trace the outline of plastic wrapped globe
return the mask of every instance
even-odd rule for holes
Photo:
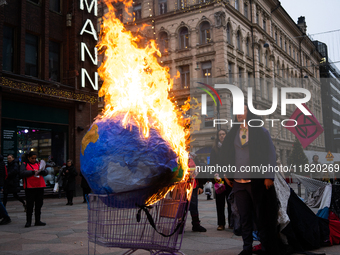
[[[93,193],[100,194],[112,194],[136,191],[134,196],[139,195],[141,204],[152,195],[178,181],[182,178],[182,173],[178,166],[176,154],[171,148],[168,142],[165,141],[155,129],[150,129],[150,134],[148,138],[145,138],[141,135],[138,127],[134,125],[130,125],[126,129],[123,127],[120,119],[101,119],[94,122],[82,140],[81,153],[81,171],[91,187]]]

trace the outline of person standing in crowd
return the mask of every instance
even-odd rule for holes
[[[24,200],[25,199],[20,198],[17,193],[21,192],[20,191],[20,179],[19,175],[20,173],[18,161],[19,160],[15,159],[13,155],[8,155],[7,158],[8,162],[7,171],[8,175],[6,180],[5,181],[4,190],[4,194],[3,203],[6,208],[8,194],[13,194],[14,199],[15,198],[22,203],[25,211],[26,211],[26,204]]]
[[[212,192],[212,183],[209,179],[204,186],[204,194],[207,196],[207,200],[214,200],[211,198]]]
[[[84,203],[88,202],[86,200],[87,195],[91,192],[91,189],[87,181],[84,176],[83,176],[81,172],[80,171],[80,175],[82,179],[81,180],[81,187],[83,191],[83,203]]]
[[[228,213],[228,228],[232,228],[231,219],[231,206],[228,200],[227,200],[231,191],[231,187],[227,185],[226,186],[224,182],[219,185],[219,189],[217,191],[215,188],[216,198],[217,222],[218,227],[217,230],[221,231],[225,229],[226,222],[225,215],[225,207],[226,201],[227,201]],[[227,132],[225,129],[221,129],[217,131],[217,136],[214,142],[210,156],[210,165],[216,167],[216,166],[221,164],[221,159],[220,161],[221,153],[221,148],[224,140],[226,136]],[[221,187],[222,184],[225,187]]]
[[[58,198],[60,199],[62,195],[63,180],[63,176],[62,174],[66,166],[65,162],[64,165],[60,168],[57,179],[58,184],[59,188],[58,193]]]
[[[5,225],[11,222],[11,220],[8,214],[6,209],[1,200],[1,193],[0,196],[0,218],[2,218],[1,222],[0,220],[0,225]],[[3,161],[3,157],[4,156],[0,155],[0,192],[3,192],[3,187],[5,182],[6,176],[6,167],[4,162]]]
[[[206,229],[200,225],[199,215],[198,208],[198,195],[202,193],[203,192],[202,188],[199,188],[199,184],[197,179],[195,177],[194,184],[194,185],[190,202],[189,209],[191,215],[192,221],[192,231],[197,232],[206,232]],[[189,157],[189,168],[196,168],[196,165],[193,158],[194,158],[196,154],[190,152]]]
[[[41,209],[43,205],[44,189],[46,186],[43,176],[45,176],[49,173],[44,169],[40,169],[40,164],[37,160],[37,155],[34,151],[30,151],[27,156],[26,161],[22,163],[20,170],[20,175],[23,179],[23,183],[25,191],[27,205],[26,216],[26,222],[25,226],[26,228],[31,226],[32,220],[33,209],[35,205],[35,226],[44,226],[47,224],[41,221]]]
[[[252,255],[253,231],[253,222],[256,225],[262,246],[262,252],[265,254],[274,255],[279,254],[278,250],[276,226],[278,208],[275,190],[273,185],[274,173],[264,175],[257,173],[255,175],[239,171],[248,166],[276,166],[276,155],[273,143],[269,133],[265,128],[261,127],[260,117],[253,114],[249,111],[247,105],[244,105],[244,115],[237,115],[235,122],[226,137],[221,148],[221,161],[223,166],[227,166],[236,167],[236,172],[232,177],[229,172],[225,179],[228,184],[232,189],[237,208],[240,216],[241,231],[243,242],[243,249],[239,255]],[[252,126],[247,126],[250,119]]]
[[[78,174],[72,160],[70,159],[68,159],[65,167],[62,172],[63,182],[63,189],[64,189],[66,193],[67,201],[68,201],[66,205],[73,205],[73,198],[74,194],[73,194],[76,188],[76,177]]]

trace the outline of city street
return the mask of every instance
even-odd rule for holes
[[[0,254],[4,255],[17,254],[51,255],[64,254],[122,254],[125,250],[117,248],[106,248],[97,245],[95,250],[92,242],[88,248],[87,233],[87,205],[82,203],[82,197],[77,196],[74,200],[74,206],[66,206],[66,199],[50,198],[45,198],[42,210],[42,220],[48,224],[43,227],[36,227],[24,228],[25,222],[25,214],[21,203],[17,201],[9,201],[7,207],[12,223],[0,227]],[[188,255],[210,254],[219,255],[236,255],[242,250],[242,242],[241,237],[235,236],[230,229],[223,231],[217,231],[215,201],[211,200],[207,201],[205,195],[199,195],[199,209],[202,226],[207,227],[207,232],[203,233],[191,232],[191,219],[188,215],[181,251]],[[323,247],[312,252],[324,252],[328,255],[338,255],[340,252],[340,246]],[[150,254],[142,250],[135,253],[138,254]]]

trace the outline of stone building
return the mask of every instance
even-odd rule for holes
[[[90,8],[84,1],[54,0],[47,1],[41,0],[13,0],[9,1],[1,1],[0,12],[0,29],[3,33],[0,42],[0,74],[1,78],[0,101],[1,154],[5,156],[12,154],[16,157],[20,158],[22,154],[31,151],[37,152],[39,158],[53,161],[58,166],[62,166],[68,158],[73,159],[78,170],[81,168],[79,163],[81,140],[97,114],[98,88],[95,79],[97,67],[94,47],[96,43],[97,32],[90,25],[96,21],[95,8]]]
[[[313,43],[306,34],[307,27],[303,16],[298,23],[294,22],[278,0],[232,0],[216,1],[194,0],[165,0],[147,1],[135,0],[132,7],[127,11],[134,14],[129,16],[123,5],[116,5],[117,14],[131,31],[143,23],[150,25],[141,32],[147,38],[156,40],[163,55],[159,60],[163,65],[169,66],[171,76],[175,77],[179,71],[180,77],[175,79],[171,95],[175,96],[178,105],[183,104],[190,94],[190,89],[196,81],[204,81],[212,86],[215,81],[231,83],[238,86],[246,95],[248,86],[253,87],[253,101],[257,109],[269,109],[272,104],[272,87],[278,87],[279,104],[275,112],[269,116],[263,116],[267,119],[289,119],[296,107],[288,104],[286,116],[281,116],[280,108],[280,91],[282,87],[302,87],[308,89],[311,93],[312,97],[307,105],[322,125],[322,110],[320,92],[320,79],[319,62],[322,58]],[[207,116],[199,115],[198,130],[192,136],[191,150],[196,152],[205,160],[209,161],[209,154],[217,128],[213,126],[213,118],[232,119],[232,98],[229,90],[220,89],[218,92],[224,104],[217,108],[210,98],[207,103]],[[265,123],[265,127],[270,131],[278,155],[286,165],[295,138],[293,134],[278,124],[270,128],[270,121]],[[324,150],[324,137],[322,133],[307,149],[311,150]],[[287,98],[301,97],[301,95],[291,94]],[[221,125],[222,129],[231,127]]]

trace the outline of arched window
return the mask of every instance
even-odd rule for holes
[[[163,53],[167,53],[168,51],[168,34],[165,32],[161,32],[159,35],[159,48],[162,54]]]
[[[227,42],[230,44],[232,44],[231,35],[231,27],[229,23],[227,25]]]
[[[182,27],[179,32],[180,44],[180,49],[185,49],[189,47],[189,37],[188,28],[184,27]]]
[[[201,44],[205,44],[210,43],[211,39],[210,25],[209,22],[205,21],[206,22],[202,22],[200,26],[200,36]]]
[[[241,34],[239,30],[237,33],[237,49],[240,50],[241,50]]]

